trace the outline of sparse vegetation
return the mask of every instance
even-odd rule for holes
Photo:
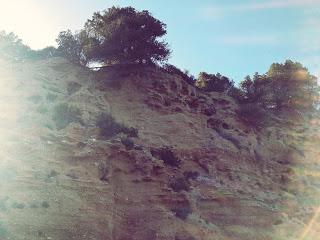
[[[265,110],[255,103],[245,103],[247,104],[242,104],[237,112],[240,119],[245,122],[250,126],[257,128],[258,127],[262,127],[266,122],[268,118],[268,114]]]
[[[173,191],[178,192],[185,191],[189,191],[190,189],[190,184],[188,180],[184,177],[179,177],[181,178],[176,178],[171,180],[169,183],[170,189],[171,187]]]
[[[76,82],[68,82],[67,87],[67,91],[69,95],[70,95],[76,92],[81,88],[81,84],[80,84]]]
[[[176,207],[171,209],[171,211],[175,213],[176,217],[181,218],[179,219],[186,220],[188,216],[188,215],[192,213],[192,209],[190,204],[187,200],[187,202],[181,205],[179,205]]]
[[[68,104],[66,103],[62,103],[57,105],[53,108],[53,112],[52,119],[54,122],[58,130],[63,129],[68,126],[71,122],[76,122],[82,124],[83,122],[81,118],[82,114],[79,108],[76,107]]]
[[[0,34],[0,56],[7,58],[12,59],[24,58],[25,57],[27,53],[31,51],[31,49],[22,43],[22,40],[18,38],[18,36],[11,32],[12,33],[6,33],[5,31],[1,31]]]
[[[199,176],[200,175],[199,172],[195,171],[185,171],[183,174],[186,180],[192,179],[193,180],[197,179]]]
[[[174,167],[179,167],[181,163],[181,161],[175,154],[172,150],[171,148],[167,147],[162,147],[164,148],[156,149],[151,149],[151,154],[155,157],[161,159],[167,165]]]
[[[41,114],[45,114],[49,111],[48,110],[44,105],[41,105],[37,107],[36,111]]]
[[[99,115],[97,119],[97,125],[100,129],[100,133],[103,138],[109,138],[116,135],[120,133],[127,133],[132,136],[133,135],[137,134],[137,131],[133,128],[129,128],[127,127],[123,124],[116,122],[112,115],[107,113],[102,113],[104,114]]]
[[[6,33],[5,31],[1,31],[0,34],[0,56],[8,59],[15,60],[21,60],[25,59],[34,60],[43,59],[51,57],[58,56],[58,54],[55,48],[51,46],[40,50],[33,50],[29,47],[27,45],[23,44],[21,39],[18,36],[11,32],[12,33]]]
[[[179,76],[184,80],[191,85],[194,85],[196,81],[195,77],[190,74],[189,73],[188,71],[184,71],[184,72],[177,67],[171,64],[165,64],[163,67],[163,69],[167,72],[171,74],[174,74]]]
[[[48,93],[46,96],[46,100],[49,102],[53,102],[57,99],[57,95],[56,94]]]
[[[46,208],[46,209],[50,207],[50,205],[47,201],[43,201],[41,204],[41,207]]]
[[[121,138],[121,143],[125,146],[127,150],[130,150],[134,148],[134,143],[132,139],[128,137],[125,137]]]

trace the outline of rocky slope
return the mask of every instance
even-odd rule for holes
[[[111,68],[98,72],[89,72],[74,66],[59,57],[46,60],[19,62],[0,61],[0,105],[2,110],[0,120],[1,141],[0,154],[0,239],[42,239],[151,240],[155,239],[172,240],[220,240],[316,239],[320,236],[319,199],[320,144],[318,119],[308,120],[275,121],[262,129],[253,129],[236,114],[239,107],[228,95],[214,93],[201,93],[178,77],[153,69],[148,68],[138,71]]]

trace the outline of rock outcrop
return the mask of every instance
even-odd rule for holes
[[[0,179],[0,239],[39,239],[154,240],[225,240],[317,239],[319,235],[319,163],[320,157],[319,118],[275,121],[259,129],[253,128],[239,118],[237,112],[239,106],[233,99],[222,93],[202,93],[178,77],[157,69],[147,68],[138,71],[122,71],[112,68],[97,72],[91,72],[79,68],[58,57],[46,60],[15,63],[1,60],[0,65],[1,146]]]

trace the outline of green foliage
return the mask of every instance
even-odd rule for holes
[[[0,32],[0,56],[5,57],[10,59],[19,60],[25,59],[34,60],[43,59],[51,57],[58,56],[56,49],[53,47],[47,47],[43,49],[39,50],[33,50],[31,49],[27,46],[23,44],[21,38],[20,40],[18,36],[11,32],[12,33],[6,33],[5,31],[1,31],[3,32]]]
[[[175,74],[179,76],[184,80],[191,85],[194,85],[196,80],[188,71],[184,71],[184,72],[180,70],[180,69],[173,65],[169,64],[165,64],[163,67],[163,69],[167,72],[171,74]]]
[[[55,123],[56,126],[58,130],[63,129],[68,126],[71,122],[76,122],[82,124],[83,122],[81,118],[82,114],[79,108],[69,105],[65,103],[61,103],[63,104],[56,105],[53,110],[53,114],[52,119]]]
[[[66,31],[64,31],[60,32],[56,41],[58,45],[58,51],[62,56],[66,58],[70,61],[75,64],[84,65],[87,63],[83,54],[82,44],[80,40],[79,34],[74,34],[69,30]]]
[[[116,7],[112,7],[105,11],[94,13],[93,17],[86,22],[84,28],[75,34],[68,30],[60,33],[57,40],[59,46],[58,50],[67,58],[72,62],[84,65],[91,61],[98,61],[106,64],[123,63],[121,64],[134,63],[153,63],[166,61],[170,54],[167,43],[158,39],[166,35],[166,25],[152,16],[148,11],[138,11],[131,7],[126,7],[122,8]]]
[[[41,207],[45,208],[49,208],[50,206],[50,205],[47,201],[43,201],[41,204]]]
[[[12,32],[7,34],[5,31],[1,31],[0,34],[0,56],[8,58],[19,59],[24,58],[31,50],[30,48],[23,44],[21,39],[17,38],[19,37],[13,33]]]
[[[112,115],[111,115],[107,113],[102,113],[104,114],[99,115],[97,119],[97,125],[100,129],[100,133],[103,138],[109,138],[114,136],[120,133],[128,133],[132,131],[131,128],[126,127],[125,125],[120,123],[116,122]]]
[[[114,62],[127,63],[138,62],[142,63],[147,62],[165,61],[170,53],[165,42],[156,39],[163,36],[166,34],[166,25],[153,17],[148,11],[142,11],[140,12],[131,7],[120,8],[116,7],[113,7],[103,12],[96,12],[91,19],[86,22],[84,30],[86,34],[86,45],[84,45],[84,50],[90,59],[101,59],[106,62]]]
[[[233,85],[233,82],[228,78],[224,76],[219,73],[215,74],[209,74],[205,72],[201,72],[198,77],[197,81],[196,82],[196,86],[200,89],[210,92],[212,91],[219,92],[225,92],[229,90]]]
[[[56,57],[59,56],[59,53],[55,47],[51,46],[50,46],[43,49],[37,50],[30,50],[26,55],[27,58],[29,59],[36,60],[47,59],[52,57]]]
[[[171,180],[169,184],[170,188],[176,192],[180,192],[184,190],[185,191],[189,191],[190,189],[190,184],[186,178],[182,177],[180,178],[178,178]]]
[[[159,159],[163,160],[163,162],[167,165],[174,167],[179,167],[181,163],[181,161],[175,154],[172,150],[171,148],[167,147],[162,147],[164,148],[156,149],[151,149],[151,154],[155,157],[159,158]]]
[[[248,76],[241,82],[240,87],[244,94],[246,103],[255,103],[265,109],[280,111],[286,109],[297,110],[302,111],[314,109],[319,102],[319,86],[317,83],[317,78],[309,73],[308,70],[299,63],[288,60],[283,64],[276,63],[272,64],[268,72],[263,75],[255,74],[252,79]]]
[[[230,87],[230,88],[227,93],[230,97],[234,98],[237,102],[241,103],[244,102],[245,97],[245,93],[240,89],[235,86],[234,86]]]
[[[313,108],[316,103],[319,99],[319,87],[317,84],[317,78],[313,76],[308,72],[307,68],[303,67],[300,63],[287,60],[284,64],[280,64],[276,63],[272,64],[267,74],[267,75],[271,80],[271,86],[273,93],[273,101],[277,109],[290,108],[298,109],[300,110],[305,109],[309,109]]]
[[[54,102],[57,98],[58,96],[56,94],[48,93],[46,96],[46,100],[49,102]]]
[[[256,103],[247,103],[241,105],[237,113],[240,119],[242,120],[249,125],[256,128],[262,127],[266,122],[268,118],[268,112]]]

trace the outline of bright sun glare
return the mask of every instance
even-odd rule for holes
[[[56,39],[52,32],[53,24],[52,16],[49,15],[49,12],[41,8],[40,1],[34,0],[29,1],[13,0],[0,0],[0,30],[4,30],[8,32],[14,32],[23,39],[24,43],[28,45],[33,48],[39,48],[47,46],[48,42],[48,39]]]

